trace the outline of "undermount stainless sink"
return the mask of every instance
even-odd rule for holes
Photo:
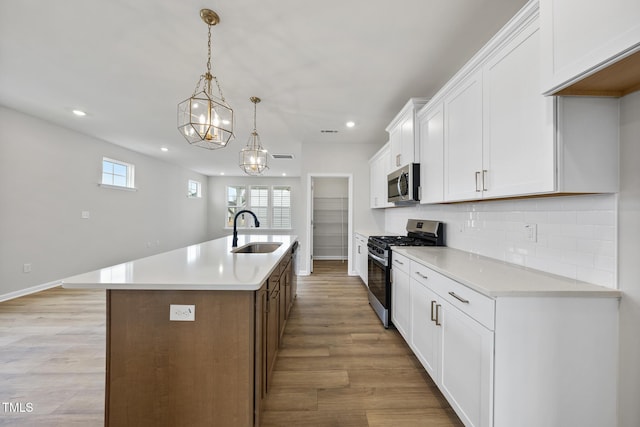
[[[269,253],[273,252],[279,248],[283,244],[280,242],[253,242],[234,249],[230,252],[237,253]]]

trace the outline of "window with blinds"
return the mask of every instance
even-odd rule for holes
[[[269,199],[269,187],[265,186],[251,186],[249,194],[250,194],[249,202],[250,210],[254,212],[260,222],[262,227],[266,227],[268,223]]]
[[[272,228],[276,228],[291,229],[291,191],[290,187],[284,187],[281,186],[272,188]]]
[[[248,209],[255,213],[259,220],[262,228],[279,229],[291,229],[292,225],[291,212],[291,188],[287,186],[227,186],[227,192],[226,227],[233,227],[233,222],[235,214],[243,209]],[[237,224],[239,228],[253,227],[253,218],[249,215],[242,215],[238,220]]]

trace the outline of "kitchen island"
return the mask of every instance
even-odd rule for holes
[[[295,281],[292,269],[292,250],[297,236],[285,235],[239,235],[238,249],[252,242],[281,243],[272,253],[232,253],[232,240],[229,236],[75,276],[63,280],[63,287],[105,289],[107,307],[105,417],[105,426],[204,426],[219,425],[248,426],[259,425],[260,404],[265,395],[279,344],[279,339],[295,294]]]

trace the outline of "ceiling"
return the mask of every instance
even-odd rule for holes
[[[243,175],[237,165],[239,150],[245,146],[253,125],[253,105],[248,98],[256,95],[263,100],[257,107],[257,129],[268,152],[293,154],[297,160],[270,160],[269,176],[300,176],[300,158],[303,145],[330,143],[383,145],[388,138],[384,129],[410,97],[430,97],[525,4],[526,0],[341,0],[306,1],[294,0],[228,0],[224,1],[166,0],[24,0],[0,2],[0,104],[68,128],[209,175]],[[207,27],[198,16],[201,8],[211,8],[220,15],[221,22],[212,28],[212,68],[235,115],[235,139],[225,149],[210,151],[188,145],[176,129],[177,104],[191,95],[200,76],[206,71]],[[72,109],[86,110],[87,117],[73,116]],[[356,126],[349,130],[344,124],[351,119]]]

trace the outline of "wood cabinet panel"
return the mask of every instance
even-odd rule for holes
[[[105,413],[105,426],[164,426],[183,425],[198,426],[223,425],[252,426],[254,421],[254,292],[221,291],[217,292],[195,291],[108,290],[107,336],[109,341],[107,355],[108,389]],[[169,321],[169,304],[184,304],[195,305],[195,322]]]
[[[267,381],[267,391],[268,391],[279,345],[280,303],[280,282],[276,282],[272,285],[270,284],[267,306],[267,328],[266,349]]]

